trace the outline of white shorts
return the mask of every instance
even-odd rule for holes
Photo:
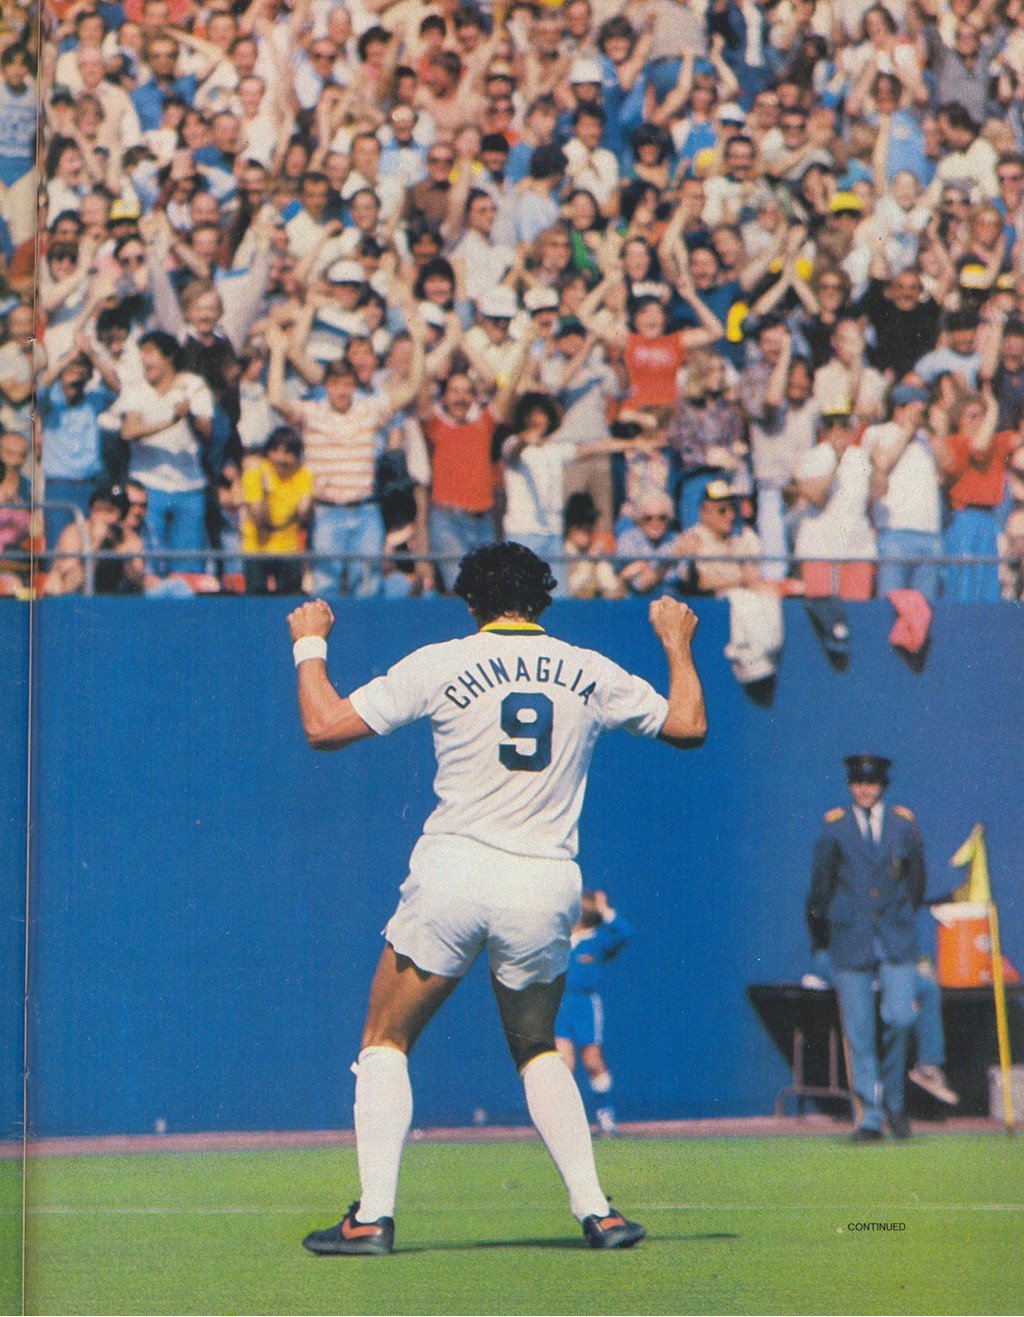
[[[516,856],[461,836],[422,836],[411,855],[409,876],[402,885],[399,906],[384,930],[384,936],[398,954],[409,958],[419,969],[446,977],[462,977],[486,945],[490,969],[503,985],[513,990],[552,981],[567,970],[570,952],[570,934],[580,912],[581,874],[576,862]]]

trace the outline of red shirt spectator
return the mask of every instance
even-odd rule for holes
[[[488,511],[493,506],[495,485],[498,479],[498,466],[492,459],[492,443],[496,420],[490,409],[472,409],[464,420],[457,420],[440,406],[434,408],[425,425],[425,432],[432,451],[432,502],[474,513]]]
[[[969,438],[963,433],[952,434],[947,441],[948,464],[947,469],[954,478],[948,492],[950,504],[956,510],[972,507],[994,508],[1002,501],[1005,484],[1005,475],[1009,457],[1018,446],[1019,437],[1014,431],[1003,431],[996,434],[985,458],[971,455]]]
[[[672,406],[676,399],[676,374],[687,359],[687,352],[678,332],[649,338],[635,332],[628,336],[625,352],[625,363],[631,387],[629,403],[635,407]]]

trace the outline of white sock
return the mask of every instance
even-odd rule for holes
[[[561,1176],[569,1194],[571,1211],[578,1221],[589,1215],[608,1215],[608,1199],[603,1195],[598,1181],[589,1127],[582,1099],[573,1076],[557,1053],[547,1051],[529,1061],[521,1072],[529,1114]]]
[[[384,1216],[393,1217],[402,1150],[412,1119],[413,1101],[406,1054],[390,1046],[373,1046],[364,1049],[359,1055],[356,1074],[354,1117],[361,1195],[357,1221],[372,1222]]]

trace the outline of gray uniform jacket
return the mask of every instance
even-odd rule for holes
[[[814,850],[808,908],[808,923],[828,926],[830,953],[835,966],[861,970],[873,966],[878,959],[874,941],[880,942],[885,961],[904,964],[917,958],[914,917],[923,900],[926,877],[921,837],[911,812],[898,805],[884,808],[879,844],[863,836],[852,808],[829,810]]]

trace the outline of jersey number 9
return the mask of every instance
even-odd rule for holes
[[[518,742],[528,741],[533,743],[532,753],[525,753],[515,744],[502,744],[499,748],[499,761],[509,771],[537,772],[546,768],[551,762],[553,718],[553,705],[550,698],[541,693],[510,693],[501,702],[501,729],[509,737]]]

